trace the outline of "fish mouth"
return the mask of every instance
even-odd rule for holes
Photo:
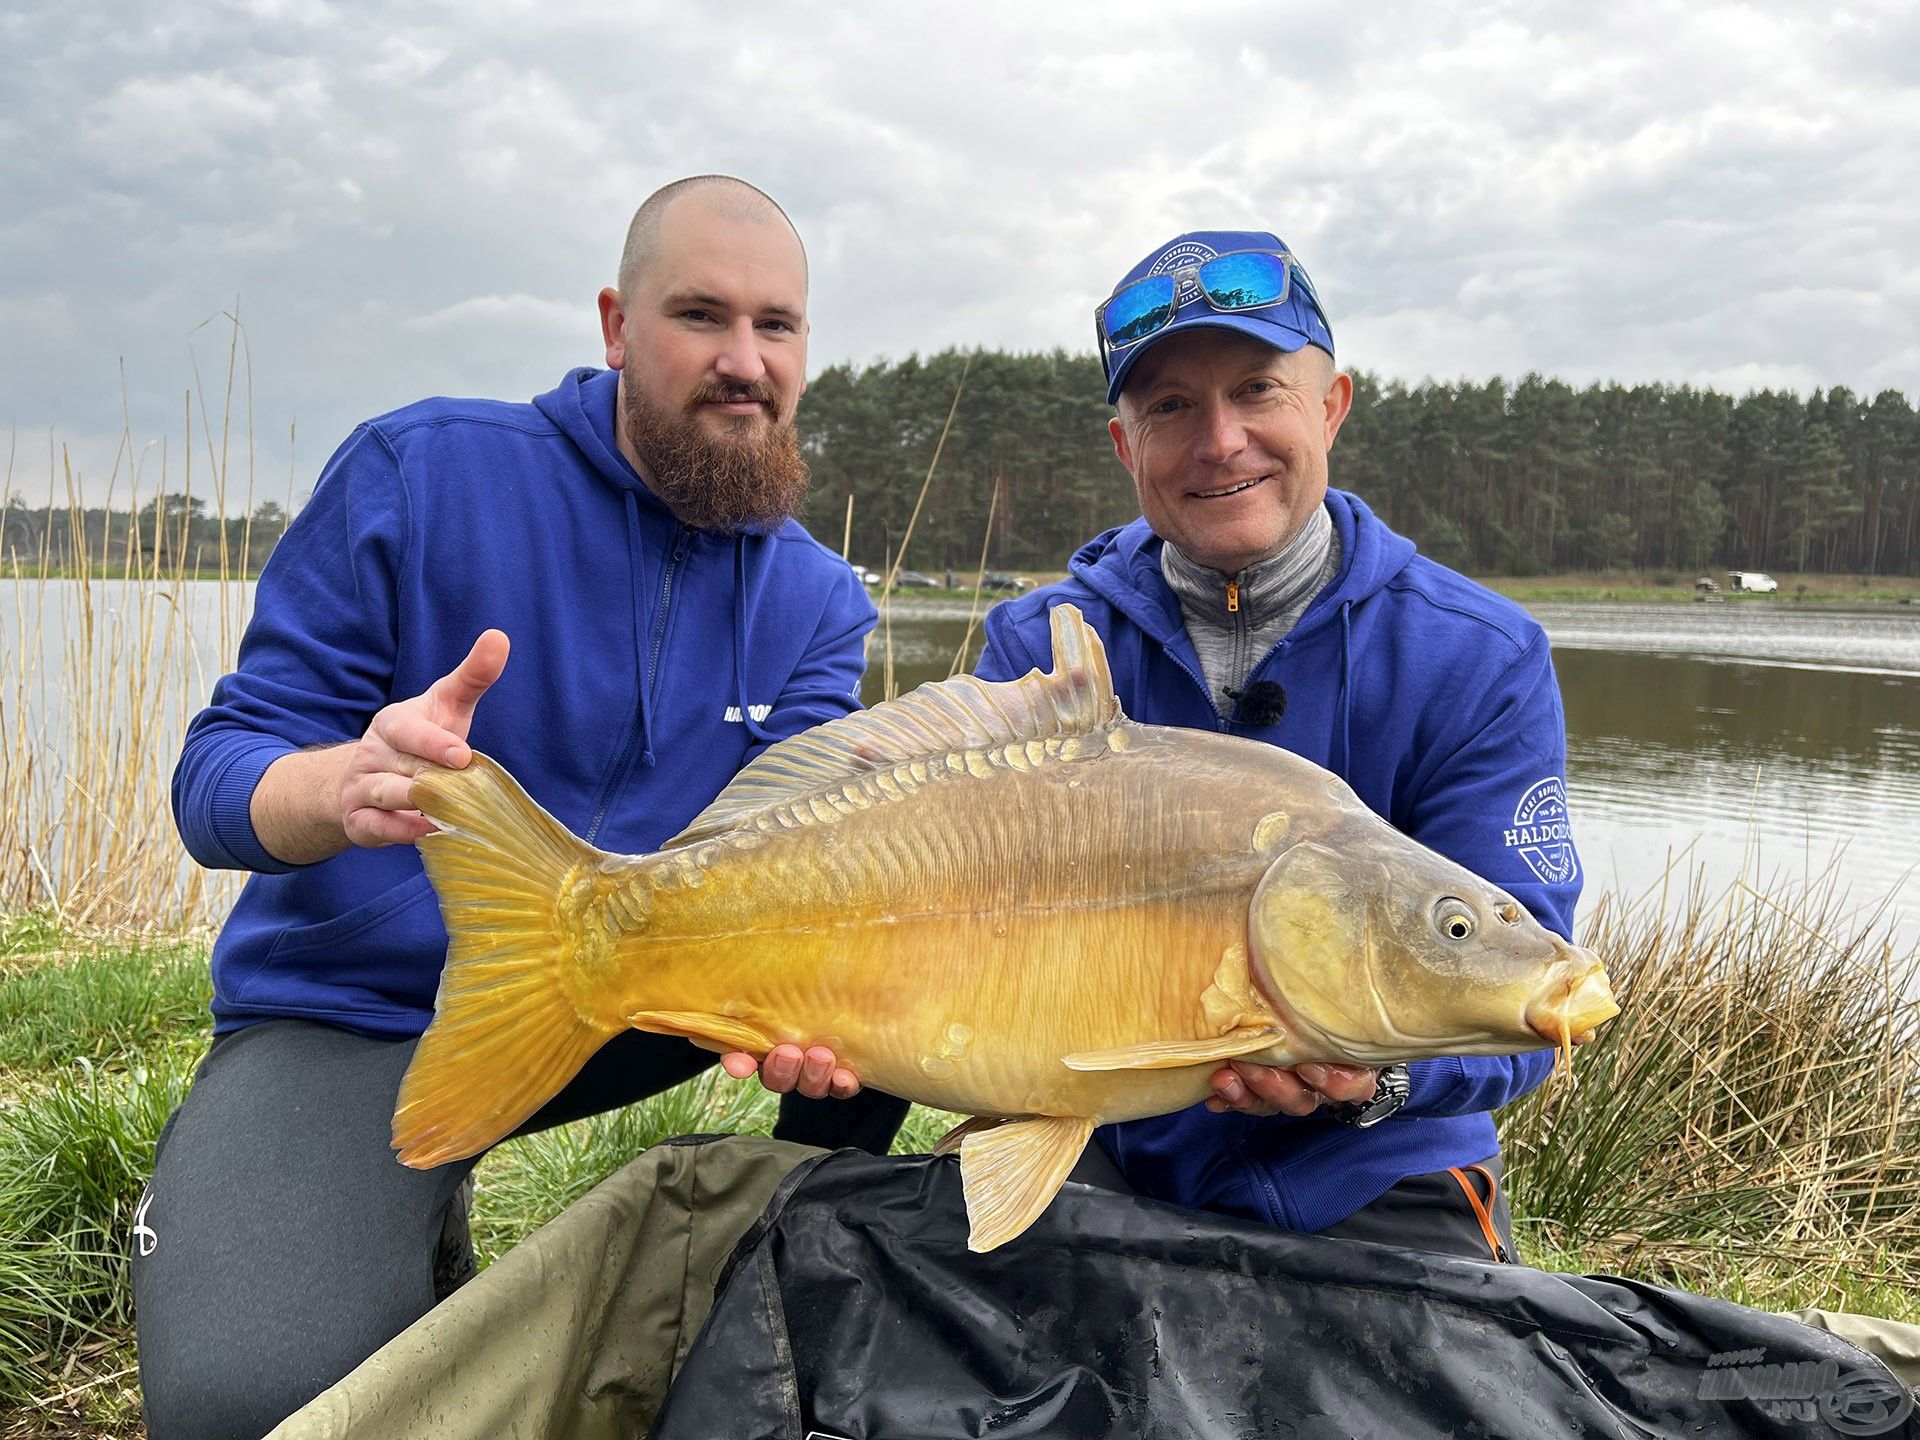
[[[1620,1014],[1603,964],[1596,958],[1568,947],[1571,954],[1556,963],[1548,979],[1529,1003],[1523,1016],[1528,1027],[1544,1039],[1562,1048],[1590,1041],[1600,1025]]]

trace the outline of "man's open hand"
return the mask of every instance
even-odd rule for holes
[[[450,673],[433,683],[424,694],[387,706],[376,714],[365,736],[353,746],[341,778],[338,803],[343,829],[351,844],[368,847],[414,842],[434,827],[408,804],[412,779],[427,762],[458,769],[470,763],[472,752],[466,743],[478,701],[503,672],[509,655],[509,637],[495,628],[483,632],[465,658]]]
[[[859,1092],[860,1084],[853,1072],[839,1065],[833,1051],[818,1044],[803,1050],[796,1044],[782,1044],[775,1047],[762,1062],[747,1052],[729,1052],[721,1058],[723,1067],[734,1079],[745,1079],[758,1072],[763,1086],[770,1091],[783,1094],[798,1089],[800,1093],[811,1098],[848,1099]]]
[[[308,864],[327,859],[351,846],[376,847],[414,842],[433,828],[407,801],[412,779],[427,762],[463,769],[472,759],[467,740],[477,702],[502,673],[508,658],[508,636],[491,628],[478,638],[466,658],[419,696],[390,704],[376,714],[365,735],[356,742],[283,755],[266,768],[251,798],[250,815],[257,837],[270,854],[288,864]]]

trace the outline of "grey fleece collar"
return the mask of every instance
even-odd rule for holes
[[[1327,564],[1333,550],[1334,528],[1325,504],[1318,506],[1302,531],[1277,555],[1243,569],[1236,578],[1194,563],[1169,542],[1162,547],[1161,572],[1178,600],[1190,633],[1198,623],[1215,627],[1258,627],[1276,615],[1292,611],[1296,619],[1336,568],[1339,560]],[[1239,586],[1238,611],[1230,614],[1227,607],[1227,584],[1236,579]]]

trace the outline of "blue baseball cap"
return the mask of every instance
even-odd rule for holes
[[[1243,311],[1215,310],[1191,276],[1181,283],[1174,319],[1150,336],[1114,353],[1102,342],[1100,349],[1107,380],[1107,402],[1115,403],[1134,364],[1153,346],[1171,335],[1199,328],[1215,328],[1243,333],[1289,354],[1311,343],[1333,354],[1332,333],[1303,267],[1295,259],[1286,298],[1282,303]],[[1291,253],[1278,237],[1268,232],[1191,232],[1177,237],[1139,261],[1113,289],[1116,294],[1130,284],[1150,276],[1167,275],[1237,251],[1277,251]]]

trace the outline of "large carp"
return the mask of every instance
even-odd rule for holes
[[[1268,1064],[1386,1062],[1566,1046],[1618,1012],[1599,960],[1539,926],[1512,897],[1391,828],[1332,773],[1277,747],[1217,733],[1134,724],[1121,713],[1098,636],[1069,604],[1052,611],[1053,670],[998,684],[959,676],[788,739],[759,756],[680,834],[651,855],[608,855],[577,840],[487,758],[417,776],[411,801],[440,828],[419,843],[452,940],[435,1012],[402,1085],[392,1133],[402,1161],[421,1168],[472,1155],[506,1135],[562,1087],[606,1040],[628,1027],[684,1036],[709,1049],[764,1053],[779,1042],[825,1045],[867,1085],[976,1118],[956,1130],[974,1250],[987,1250],[1021,1233],[1057,1191],[1097,1124],[1180,1110],[1208,1096],[1210,1072],[1233,1056]]]

